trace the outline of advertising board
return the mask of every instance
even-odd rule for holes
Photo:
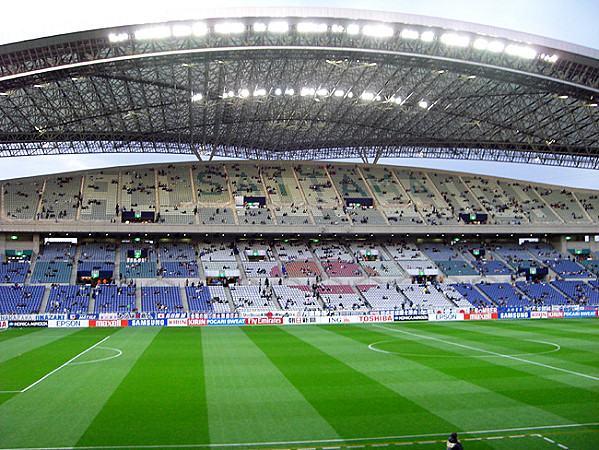
[[[99,319],[97,320],[89,320],[89,327],[124,327],[128,326],[128,320],[114,319]]]
[[[359,322],[362,323],[367,323],[388,322],[393,322],[393,316],[391,315],[376,315],[372,314],[374,315],[364,315],[358,316],[359,318]]]
[[[414,314],[412,315],[395,315],[394,317],[394,321],[398,322],[409,321],[428,321],[429,319],[428,313],[427,315],[421,314]]]
[[[166,326],[167,324],[167,319],[132,319],[127,321],[128,322],[128,326],[133,327],[145,327],[162,326]]]
[[[89,326],[89,320],[48,320],[48,328],[85,328]]]
[[[13,321],[9,321],[8,324],[9,327],[19,328],[42,327],[47,327],[48,325],[48,321],[46,320],[17,320]]]
[[[251,325],[266,325],[279,324],[283,324],[283,317],[253,317],[251,318],[247,318],[246,320],[246,324]]]
[[[246,319],[244,318],[210,318],[212,319],[207,319],[207,326],[226,325],[245,325],[246,323]]]

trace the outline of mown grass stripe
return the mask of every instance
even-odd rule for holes
[[[201,336],[201,329],[169,329],[165,328],[159,331],[88,428],[77,444],[78,446],[95,445],[135,445],[202,444],[209,443],[209,437]]]
[[[312,439],[327,439],[339,437],[335,432],[310,404],[239,327],[208,327],[202,330],[203,353],[205,364],[206,391],[211,443],[259,442],[267,437],[272,441],[296,441]]]
[[[505,360],[504,358],[488,359],[463,357],[458,370],[455,364],[445,358],[418,358],[420,363],[448,375],[456,375],[462,380],[496,392],[520,403],[529,405],[548,412],[557,413],[564,419],[577,423],[590,420],[599,420],[599,393],[596,387],[585,389],[573,386],[569,381],[575,376],[567,373],[560,374],[548,373],[549,369],[534,366],[519,361]],[[418,333],[436,337],[441,335],[442,328],[431,324],[408,327],[412,331],[416,329]],[[422,344],[434,349],[437,344],[433,341],[422,340]],[[456,348],[455,354],[463,354],[468,350]],[[590,385],[596,386],[597,382],[593,380],[582,380]],[[385,335],[398,335],[389,329]],[[458,342],[455,336],[447,336],[447,338]],[[452,351],[443,346],[443,353]],[[416,360],[417,358],[402,356],[407,359]],[[404,335],[406,339],[419,339]],[[404,327],[395,325],[399,329],[407,329]],[[467,328],[469,324],[462,325]],[[484,338],[479,336],[479,340]]]
[[[422,430],[422,423],[433,429],[451,429],[450,424],[421,407],[313,346],[277,327],[253,328],[248,327],[243,330],[252,340],[314,407],[342,438],[373,437],[395,435],[399,429],[407,433],[416,433]],[[312,327],[311,332],[319,334],[319,328]]]
[[[33,348],[29,345],[23,345],[23,352],[13,358],[0,362],[0,390],[6,391],[15,390],[22,390],[86,349],[108,334],[108,330],[98,330],[94,332],[84,332],[80,331],[73,333],[60,333],[61,338],[48,342],[43,338],[40,343],[46,343]]]

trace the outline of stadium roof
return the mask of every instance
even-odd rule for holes
[[[599,51],[526,34],[462,22],[391,13],[324,8],[243,8],[234,10],[214,10],[198,20],[94,30],[0,46],[0,157],[52,154],[125,152],[187,154],[256,159],[309,159],[360,158],[366,162],[376,162],[383,157],[418,157],[495,160],[599,169]]]

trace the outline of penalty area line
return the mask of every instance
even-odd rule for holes
[[[441,339],[437,338],[408,332],[401,330],[386,327],[378,325],[374,325],[380,328],[390,331],[400,333],[419,338],[429,340],[440,342],[446,344],[452,345],[466,349],[482,352],[488,354],[505,358],[534,365],[541,367],[574,375],[594,380],[599,382],[599,377],[572,371],[565,369],[521,358],[492,351],[482,349]]]
[[[81,352],[60,366],[45,375],[41,378],[36,381],[22,390],[18,391],[0,391],[0,394],[5,393],[24,393],[44,380],[50,376],[66,366],[75,360],[89,351],[93,349],[107,340],[111,336],[109,335],[100,341]]]

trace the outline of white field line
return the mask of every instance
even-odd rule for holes
[[[89,361],[75,362],[70,365],[81,365],[95,363],[106,361],[120,357],[122,355],[122,351],[118,349],[111,348],[105,347],[97,347],[98,349],[111,350],[115,352],[115,355],[114,355],[107,357]]]
[[[43,377],[33,383],[20,391],[0,391],[0,393],[23,393],[27,391],[39,383],[66,366],[70,363],[107,340],[111,336],[106,336],[105,338],[83,351],[63,364],[57,368],[43,376]]]
[[[521,358],[515,356],[507,355],[466,345],[444,340],[437,338],[416,334],[401,330],[384,327],[376,324],[375,326],[391,331],[401,333],[415,337],[439,342],[464,348],[489,354],[538,366],[586,378],[599,381],[599,377],[592,376],[590,375],[572,371],[565,369],[537,362],[531,361]]]
[[[134,445],[114,446],[40,447],[32,447],[0,448],[0,450],[100,450],[135,449],[144,449],[209,448],[219,448],[252,447],[280,445],[317,445],[350,442],[356,443],[361,441],[366,442],[385,440],[396,440],[430,438],[439,437],[445,437],[450,435],[452,431],[448,431],[441,433],[437,433],[417,435],[393,436],[381,437],[346,439],[334,439],[310,441],[281,441],[250,443],[201,444]],[[572,424],[529,427],[488,430],[466,431],[460,431],[460,435],[469,435],[499,433],[507,433],[540,430],[587,427],[599,426],[599,421],[594,423]],[[543,438],[541,434],[531,434],[528,436]],[[360,448],[364,446],[355,445],[347,448]],[[392,445],[403,445],[410,444],[399,442]],[[506,438],[512,436],[498,436],[498,438]],[[465,440],[476,440],[476,438],[466,438]]]

